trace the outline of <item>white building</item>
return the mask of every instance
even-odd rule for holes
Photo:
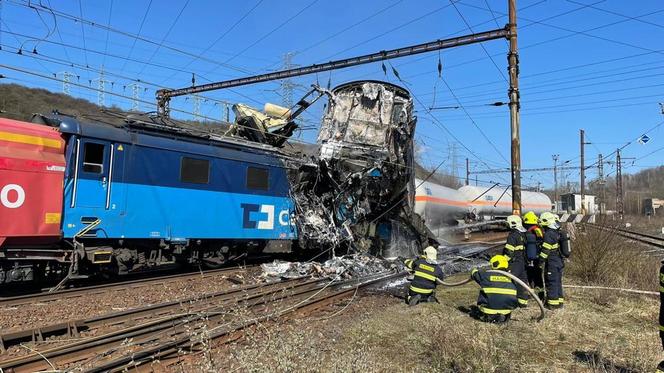
[[[581,200],[581,195],[574,193],[570,193],[561,195],[561,212],[574,213],[579,214],[583,212]],[[591,215],[597,213],[597,206],[595,202],[595,195],[585,195],[583,205],[585,208],[585,214]]]

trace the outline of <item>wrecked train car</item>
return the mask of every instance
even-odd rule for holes
[[[360,81],[343,84],[328,92],[329,102],[325,111],[317,141],[320,147],[317,167],[302,167],[294,183],[294,199],[299,209],[299,234],[316,242],[345,247],[353,251],[370,252],[385,256],[410,255],[418,252],[421,246],[434,239],[414,210],[413,138],[416,124],[411,97],[407,90],[389,83],[374,81]]]

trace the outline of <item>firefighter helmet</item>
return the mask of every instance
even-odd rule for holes
[[[433,246],[429,246],[424,250],[425,256],[427,261],[434,262],[438,261],[437,260],[437,251]]]
[[[508,266],[508,262],[509,260],[507,256],[503,255],[496,255],[492,257],[491,258],[489,262],[492,270],[493,269],[506,269]]]
[[[538,224],[538,218],[536,214],[532,211],[528,211],[523,217],[523,223],[526,224],[534,225]]]
[[[525,228],[523,227],[521,218],[517,215],[511,215],[507,217],[506,221],[510,229],[515,229],[521,232],[525,232]]]
[[[559,224],[557,223],[557,219],[556,215],[550,212],[545,212],[540,215],[540,223],[543,227],[547,227],[551,229],[557,229],[559,228]]]

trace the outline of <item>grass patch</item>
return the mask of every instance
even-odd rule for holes
[[[312,319],[297,320],[269,332],[257,328],[249,341],[217,356],[220,361],[218,365],[242,371],[309,372],[345,372],[349,371],[380,372],[390,371],[409,372],[554,372],[578,371],[599,372],[633,372],[652,371],[661,356],[656,324],[658,301],[644,297],[618,297],[612,302],[600,305],[587,291],[570,290],[567,295],[568,303],[564,309],[551,313],[540,324],[532,319],[539,313],[534,307],[516,311],[509,325],[486,324],[473,319],[459,309],[474,304],[478,288],[470,283],[462,287],[438,291],[441,304],[425,304],[410,308],[393,298],[388,300],[390,304],[357,314],[350,306],[353,317],[334,318],[323,322]]]
[[[642,245],[611,234],[605,231],[589,228],[584,231],[577,231],[577,238],[573,243],[572,257],[565,269],[566,274],[578,282],[585,284],[658,291],[658,273],[660,265],[660,258],[646,253],[648,249]]]

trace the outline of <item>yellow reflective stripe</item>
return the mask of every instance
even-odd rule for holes
[[[516,295],[518,290],[514,289],[496,288],[491,288],[487,287],[489,288],[482,288],[482,292],[483,291],[487,294],[495,294],[512,295]]]
[[[546,242],[545,241],[542,245],[543,247],[547,249],[552,250],[559,248],[559,244],[558,243],[552,244],[550,244]]]
[[[473,268],[472,272],[471,270],[471,275],[476,274],[474,273],[478,272],[478,269],[477,268]]]
[[[408,259],[404,261],[405,265],[409,268],[412,268],[412,265],[414,261],[412,259]]]
[[[479,306],[479,308],[483,313],[488,314],[497,314],[506,315],[511,313],[513,311],[509,309],[494,309],[488,308],[484,306]]]
[[[547,302],[548,304],[553,305],[560,305],[561,301],[558,299],[548,299]]]
[[[544,253],[545,252],[540,252],[539,256],[544,259],[548,258],[548,254]]]
[[[528,304],[528,300],[527,299],[523,299],[519,298],[517,299],[519,304],[527,305]]]
[[[436,271],[435,270],[435,268],[424,264],[419,264],[419,268],[432,272]]]
[[[489,277],[489,281],[496,282],[503,282],[508,283],[513,281],[509,278],[505,276],[497,275],[492,275],[490,276]]]
[[[35,145],[59,149],[62,143],[59,140],[29,135],[19,134],[8,132],[0,131],[0,140],[4,141]]]
[[[427,279],[427,280],[436,281],[436,276],[426,273],[418,271],[415,271],[414,275],[417,276]]]
[[[417,293],[425,294],[429,294],[433,292],[435,290],[433,289],[425,289],[416,287],[411,285],[409,289]]]

